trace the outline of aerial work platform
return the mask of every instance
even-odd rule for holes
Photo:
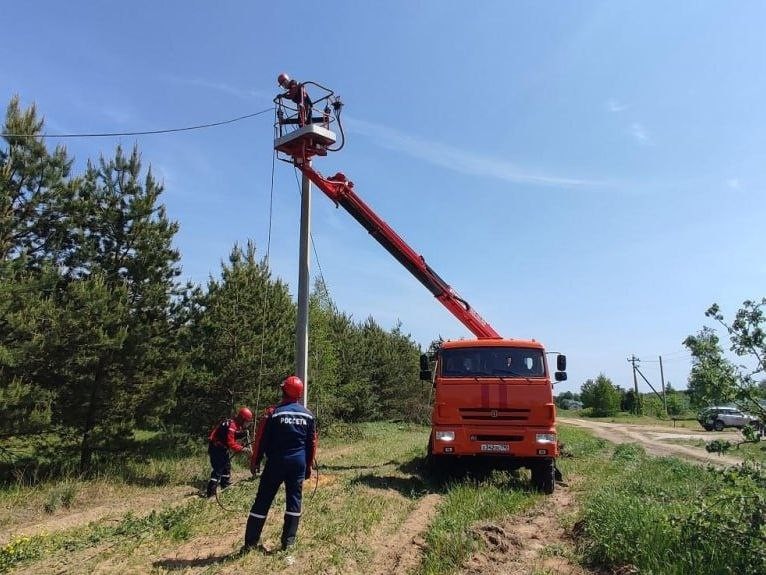
[[[309,124],[289,132],[274,140],[274,147],[277,151],[293,157],[310,157],[316,155],[324,156],[327,152],[326,148],[333,145],[337,140],[336,134],[332,131],[320,124]]]
[[[275,97],[276,115],[274,148],[278,152],[287,156],[284,160],[294,163],[302,163],[309,160],[314,156],[326,156],[328,151],[337,151],[343,147],[344,136],[340,116],[343,103],[331,90],[314,82],[298,82],[284,73],[279,75],[278,82],[284,91]],[[341,145],[333,147],[337,140],[337,135],[329,129],[333,122],[337,122],[341,135]],[[309,94],[309,86],[313,93]]]

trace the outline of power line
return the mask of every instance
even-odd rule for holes
[[[233,123],[258,116],[272,111],[274,107],[270,107],[261,111],[218,122],[200,124],[186,127],[139,131],[117,132],[88,133],[48,134],[19,134],[2,132],[1,136],[8,138],[18,137],[39,138],[84,138],[107,137],[122,136],[151,135],[189,131],[214,127]]]
[[[663,362],[682,361],[694,358],[694,356],[690,354],[682,356],[676,357],[672,357],[668,358],[663,355]],[[660,360],[650,360],[642,359],[641,362],[644,363],[660,363]]]

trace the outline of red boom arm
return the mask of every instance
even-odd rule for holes
[[[296,161],[295,165],[323,192],[338,205],[343,207],[390,253],[406,268],[462,323],[479,339],[496,339],[501,337],[484,319],[441,278],[427,265],[423,257],[418,254],[353,191],[353,185],[341,172],[328,179],[324,178],[305,161]]]

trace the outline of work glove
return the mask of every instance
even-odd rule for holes
[[[260,465],[251,462],[250,469],[251,473],[253,477],[257,477],[260,473],[261,472]]]

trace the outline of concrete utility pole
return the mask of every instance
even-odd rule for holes
[[[667,401],[666,394],[666,388],[665,384],[663,367],[662,358],[660,354],[659,359],[660,373],[661,377],[662,393],[663,404],[664,410],[666,415],[668,415]]]
[[[303,405],[308,406],[308,326],[309,304],[310,240],[311,196],[311,183],[308,177],[304,172],[302,179],[301,210],[299,259],[299,279],[297,309],[295,358],[295,374],[304,382]],[[309,166],[311,161],[306,160]]]
[[[634,414],[638,415],[640,406],[640,400],[638,392],[636,372],[636,362],[641,361],[633,355],[626,361],[632,364],[633,375],[634,385]]]

